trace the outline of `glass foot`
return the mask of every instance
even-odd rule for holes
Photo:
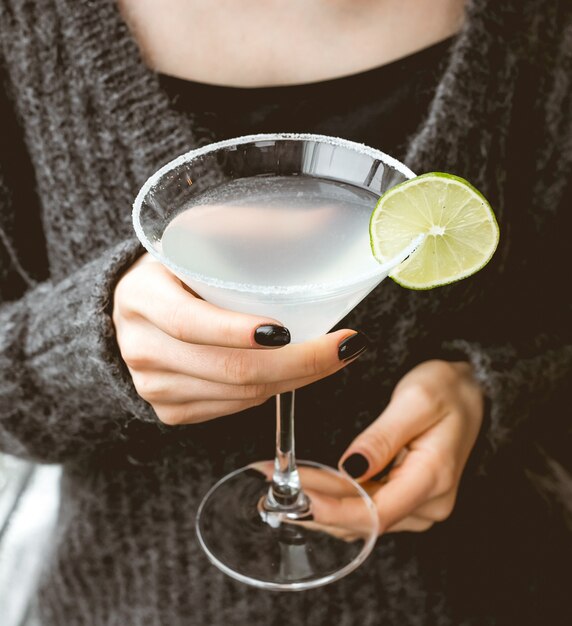
[[[330,583],[348,574],[360,565],[371,552],[378,534],[377,514],[372,501],[359,485],[342,473],[323,465],[306,461],[298,461],[297,465],[304,494],[298,504],[285,511],[279,511],[265,502],[272,482],[273,461],[249,465],[224,477],[209,491],[199,508],[196,527],[199,540],[210,561],[228,575],[244,583],[261,588],[277,590],[305,590]]]

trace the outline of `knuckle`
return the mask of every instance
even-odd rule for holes
[[[217,325],[217,333],[219,337],[221,342],[225,345],[231,345],[236,344],[236,331],[235,326],[233,322],[233,318],[229,315],[224,315],[219,321]]]
[[[188,328],[195,323],[192,319],[187,308],[179,303],[173,305],[170,310],[167,322],[167,327],[169,330],[169,334],[175,339],[183,341],[186,335]]]
[[[112,313],[112,321],[117,331],[123,321],[129,314],[125,311],[120,299],[117,297],[117,292],[114,299]]]
[[[431,362],[432,363],[436,373],[440,378],[443,382],[448,383],[453,382],[458,376],[458,369],[454,363],[442,360],[436,360]]]
[[[252,363],[249,351],[233,350],[224,362],[225,376],[231,383],[243,386],[248,386],[252,387],[257,385],[256,374],[256,370]]]
[[[200,415],[199,413],[193,404],[184,405],[164,406],[155,410],[159,419],[164,423],[171,426],[177,426],[192,423],[196,421],[200,421]]]
[[[194,404],[187,404],[182,408],[181,415],[179,419],[179,424],[187,424],[192,423],[196,421],[201,421],[201,417],[200,413],[197,408]]]
[[[444,460],[439,463],[439,489],[442,491],[448,491],[452,489],[455,485],[457,481],[457,473],[455,468],[453,464]]]
[[[141,340],[141,336],[136,332],[124,332],[117,337],[121,355],[123,359],[130,369],[137,370],[145,367],[151,363],[151,356],[145,348],[144,341]]]
[[[418,531],[420,532],[424,532],[430,529],[434,526],[434,522],[429,520],[420,523]]]
[[[323,369],[318,349],[312,349],[305,355],[305,359],[303,364],[304,370],[304,374],[307,376],[315,376],[321,373],[322,369]]]
[[[160,407],[154,407],[155,412],[159,420],[163,423],[170,426],[174,426],[178,425],[182,423],[181,416],[178,407],[166,406]]]
[[[123,275],[119,280],[116,285],[114,291],[114,303],[118,308],[122,308],[131,300],[127,296],[130,290],[132,281],[133,269]]]
[[[148,393],[149,387],[149,377],[146,373],[135,371],[132,375],[132,380],[135,387],[139,395],[146,399]]]
[[[262,400],[262,402],[265,402],[267,398],[273,395],[269,385],[265,383],[259,383],[255,384],[245,385],[242,387],[243,397],[246,400]]]
[[[418,410],[424,414],[432,414],[438,410],[438,401],[433,389],[430,388],[430,386],[423,382],[417,382],[407,389],[406,393],[408,393],[412,402],[418,409]]]
[[[159,401],[164,396],[164,392],[158,383],[157,376],[146,372],[135,372],[132,377],[133,379],[134,385],[139,395],[146,400],[151,403]]]
[[[131,320],[137,316],[134,305],[138,300],[131,295],[128,287],[121,281],[115,288],[113,299],[112,320],[116,327],[126,320]]]
[[[255,406],[259,406],[264,404],[274,396],[270,395],[266,395],[268,396],[261,397],[256,399],[254,405]]]
[[[447,501],[440,503],[435,507],[432,516],[435,521],[440,522],[445,521],[451,514],[454,508],[454,501]]]
[[[377,427],[365,432],[362,439],[359,442],[360,446],[369,451],[374,460],[382,460],[391,458],[393,450],[393,443],[388,433],[382,428]]]
[[[114,295],[114,303],[121,311],[131,311],[134,303],[138,302],[141,297],[145,295],[145,291],[142,287],[142,283],[145,279],[141,275],[141,271],[138,267],[134,267],[123,275],[115,286]]]
[[[240,401],[236,401],[225,410],[225,414],[233,414],[242,412],[252,408],[260,406],[266,403],[272,396],[265,396],[267,397],[251,398]]]
[[[426,482],[431,493],[434,494],[439,491],[441,471],[441,464],[436,455],[428,454],[418,459],[418,463],[420,464],[422,471],[425,476]]]
[[[441,360],[433,360],[428,363],[431,365],[434,379],[439,381],[440,389],[450,389],[459,383],[460,378],[466,376],[465,370],[465,366],[472,370],[470,364],[462,364]]]

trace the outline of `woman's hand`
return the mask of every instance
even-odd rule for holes
[[[377,507],[381,532],[406,531],[423,531],[448,517],[453,509],[462,472],[474,445],[482,422],[484,401],[482,391],[472,375],[472,366],[464,362],[454,363],[436,360],[423,363],[409,372],[396,386],[390,402],[380,417],[355,439],[342,456],[340,467],[355,477],[371,495]],[[384,469],[397,456],[397,462],[388,475],[387,480],[380,483],[369,480]]]
[[[386,409],[374,422],[353,441],[341,458],[340,468],[354,477],[371,496],[377,508],[380,534],[398,531],[425,531],[436,522],[446,519],[452,513],[462,472],[478,435],[483,415],[483,393],[472,375],[471,365],[463,362],[453,363],[435,360],[423,363],[412,370],[399,382]],[[337,481],[323,473],[302,470],[300,474],[303,488],[311,498],[314,524],[333,534],[350,540],[361,535],[367,536],[371,527],[371,517],[363,503]],[[395,460],[394,466],[382,480],[371,480]]]
[[[124,275],[117,284],[114,295],[113,319],[119,348],[140,396],[152,405],[160,420],[169,425],[195,423],[238,412],[264,402],[271,396],[304,386],[336,372],[365,350],[365,337],[350,330],[341,330],[304,344],[288,345],[290,338],[288,331],[275,320],[223,310],[196,297],[169,271],[146,253]]]

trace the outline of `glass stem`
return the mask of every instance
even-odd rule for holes
[[[276,395],[276,451],[273,476],[266,503],[268,508],[274,510],[308,512],[309,504],[307,497],[303,494],[296,462],[295,453],[294,420],[294,408],[295,394],[294,391]]]

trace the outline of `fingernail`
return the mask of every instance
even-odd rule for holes
[[[255,330],[254,339],[257,344],[268,347],[277,347],[286,345],[290,343],[291,339],[290,333],[287,328],[277,325],[261,325]]]
[[[370,344],[369,340],[364,333],[358,332],[347,338],[339,344],[338,352],[338,356],[341,361],[346,361],[356,357],[366,351]]]
[[[353,478],[358,478],[363,475],[367,471],[369,467],[369,463],[365,456],[359,453],[353,453],[343,462],[342,466],[345,471]]]

